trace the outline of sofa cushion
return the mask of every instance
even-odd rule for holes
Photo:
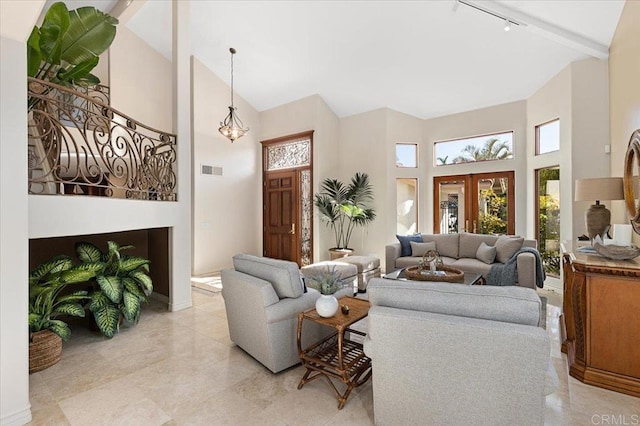
[[[497,241],[498,237],[494,235],[477,234],[469,233],[461,233],[460,237],[459,258],[477,258],[477,251],[479,247],[483,242],[490,246],[494,246],[496,241]]]
[[[417,233],[418,234],[402,236],[404,235],[395,235],[400,243],[401,247],[401,252],[400,256],[411,256],[411,250],[410,241],[419,242],[423,241],[421,234]]]
[[[428,243],[410,241],[411,251],[412,251],[411,256],[418,257],[422,257],[427,251],[432,250],[437,250],[437,246],[435,242],[426,242]]]
[[[478,248],[476,252],[476,258],[481,261],[487,264],[491,264],[494,262],[496,255],[496,250],[495,246],[488,245],[483,241]]]
[[[399,281],[374,278],[370,282],[368,288],[369,300],[372,306],[382,306],[419,311],[521,324],[534,326],[538,326],[540,318],[542,303],[535,290],[529,288],[515,287],[471,286],[458,284],[416,281]]]
[[[459,269],[466,273],[475,273],[482,274],[485,278],[490,270],[492,265],[487,264],[477,259],[465,258],[460,258],[451,264],[452,267]]]
[[[396,259],[396,268],[401,269],[413,266],[417,266],[421,258],[419,257],[407,256],[405,257],[401,257]],[[456,259],[444,256],[441,256],[441,259],[444,265],[451,266],[458,260]]]
[[[522,246],[525,238],[518,236],[511,236],[501,235],[497,240],[495,244],[496,252],[496,261],[502,263],[506,263]]]
[[[438,252],[441,256],[445,256],[453,258],[459,258],[459,234],[438,234],[422,235],[422,240],[425,242],[435,242],[437,247]]]
[[[304,285],[301,279],[298,265],[294,262],[255,256],[246,254],[238,254],[233,257],[233,262],[235,270],[270,282],[279,298],[296,298],[300,296],[304,293]]]

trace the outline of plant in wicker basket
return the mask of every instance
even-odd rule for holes
[[[75,245],[76,253],[83,264],[96,264],[100,266],[95,275],[94,282],[94,290],[90,293],[91,299],[89,308],[92,312],[98,328],[104,336],[111,338],[119,329],[121,317],[133,325],[138,323],[142,308],[142,303],[148,301],[148,297],[153,291],[152,281],[148,274],[150,260],[140,257],[122,255],[121,251],[132,248],[134,246],[120,246],[112,241],[108,241],[108,251],[103,253],[96,245],[86,242],[80,242]]]
[[[63,289],[70,284],[86,282],[95,276],[98,266],[94,264],[86,264],[74,266],[71,258],[67,256],[57,256],[41,264],[32,270],[29,277],[29,325],[31,333],[43,330],[50,330],[66,341],[70,336],[70,329],[65,322],[57,318],[63,315],[84,317],[84,309],[81,303],[88,298],[87,291],[76,291],[70,294],[60,295]]]
[[[68,285],[82,283],[94,277],[97,270],[97,265],[87,264],[74,266],[70,256],[57,256],[39,265],[30,272],[29,279],[29,313],[28,322],[30,333],[29,360],[29,372],[35,372],[50,367],[59,361],[62,348],[62,342],[69,339],[71,331],[68,325],[60,317],[67,316],[84,317],[85,313],[82,303],[89,298],[86,291],[77,291],[67,294],[61,293]]]

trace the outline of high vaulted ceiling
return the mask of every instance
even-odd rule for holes
[[[456,0],[428,1],[213,1],[199,0],[190,2],[191,22],[191,52],[225,82],[230,82],[230,46],[238,49],[234,61],[235,92],[260,111],[318,93],[338,116],[346,116],[382,107],[387,107],[421,118],[434,117],[527,98],[572,61],[594,56],[605,57],[624,4],[624,0],[605,0],[461,1],[456,8]],[[126,26],[165,56],[171,59],[171,4],[165,0],[148,0]],[[520,23],[506,33],[502,19],[480,11],[464,3],[479,6]]]

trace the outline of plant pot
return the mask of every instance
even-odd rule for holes
[[[336,313],[338,309],[338,302],[334,295],[320,295],[315,304],[316,310],[320,316],[326,318],[333,317]]]
[[[42,330],[31,334],[29,348],[29,373],[37,372],[45,369],[59,362],[61,358],[62,346],[62,338],[49,330]]]
[[[329,248],[330,260],[334,260],[352,255],[354,252],[354,250],[349,248],[345,249],[341,248],[331,248],[330,250]]]

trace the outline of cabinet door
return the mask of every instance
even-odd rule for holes
[[[640,322],[638,318],[640,310],[640,283],[635,279],[620,277],[610,277],[599,275],[588,276],[587,287],[587,298],[588,312],[586,320],[587,334],[587,366],[619,374],[635,377],[640,377],[640,335]]]

